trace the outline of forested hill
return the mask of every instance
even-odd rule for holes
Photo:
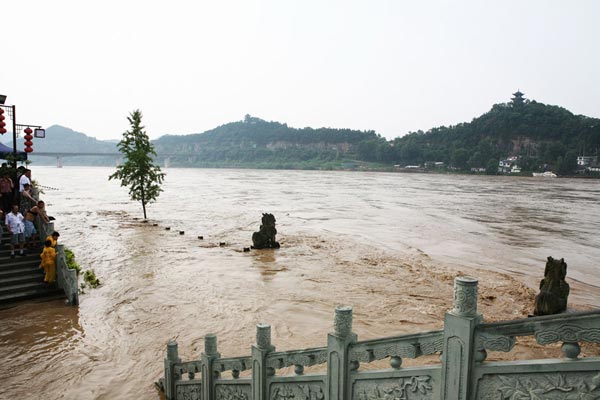
[[[203,133],[180,136],[166,135],[153,142],[157,153],[171,154],[171,165],[196,166],[212,166],[286,168],[339,168],[341,164],[358,157],[357,149],[361,142],[381,139],[373,130],[368,132],[346,129],[318,128],[320,129],[307,128],[297,129],[278,122],[269,122],[247,115],[243,121],[229,123]]]
[[[564,108],[525,99],[518,91],[509,102],[492,105],[491,110],[469,122],[410,133],[389,141],[372,131],[324,128],[290,128],[285,123],[271,122],[247,115],[242,121],[228,123],[200,134],[163,136],[153,142],[161,163],[167,156],[170,166],[315,169],[368,168],[391,169],[395,165],[418,165],[422,167],[437,165],[452,171],[465,171],[486,169],[488,173],[497,173],[499,160],[516,157],[523,173],[550,169],[562,175],[573,174],[577,168],[576,161],[579,155],[595,156],[600,149],[600,119],[574,114]],[[111,153],[117,151],[115,142],[99,141],[64,127],[54,126],[47,129],[46,139],[35,139],[32,160],[37,161],[36,151],[65,152]],[[115,159],[106,158],[67,157],[64,164],[114,165]]]
[[[459,170],[468,170],[472,168],[487,168],[489,172],[497,170],[498,161],[513,156],[518,156],[520,165],[524,171],[537,171],[544,168],[558,170],[564,174],[574,173],[577,155],[597,155],[600,148],[600,119],[576,115],[561,107],[548,105],[524,98],[522,93],[517,92],[509,103],[494,104],[490,111],[474,119],[470,122],[448,127],[433,128],[426,132],[417,131],[396,139],[389,143],[376,142],[376,147],[382,147],[386,151],[379,151],[380,157],[373,150],[363,153],[376,156],[370,160],[382,162],[396,162],[402,165],[424,164],[428,161],[439,161]]]

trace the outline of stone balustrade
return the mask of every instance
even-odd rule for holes
[[[213,335],[205,336],[205,351],[197,361],[182,362],[178,355],[177,342],[168,343],[162,387],[168,400],[386,400],[555,399],[600,399],[600,357],[580,357],[579,342],[600,343],[600,311],[571,313],[486,324],[477,310],[477,280],[463,276],[455,280],[453,309],[446,313],[443,330],[360,341],[352,330],[352,307],[338,307],[335,311],[333,332],[328,334],[326,347],[277,352],[271,341],[271,328],[266,324],[257,325],[256,343],[248,357],[222,358],[217,350],[217,338]],[[503,362],[486,362],[487,351],[513,352],[517,337],[532,336],[541,345],[561,342],[564,358]],[[402,367],[402,359],[440,353],[441,364],[416,367]],[[390,369],[361,371],[360,364],[389,358]],[[326,373],[305,374],[303,368],[326,363]],[[293,375],[278,375],[276,371],[291,366],[295,369]],[[241,378],[239,372],[251,370],[251,378]],[[225,371],[231,371],[231,379],[221,376]]]

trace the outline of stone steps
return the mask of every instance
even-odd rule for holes
[[[50,285],[43,282],[44,276],[44,271],[39,268],[41,248],[30,249],[26,249],[27,256],[20,256],[18,250],[15,251],[15,258],[10,257],[10,248],[6,245],[0,247],[0,307],[3,307],[11,303],[35,298],[46,299],[60,298],[65,296],[63,291],[57,287],[56,283]],[[6,243],[5,239],[2,243]]]

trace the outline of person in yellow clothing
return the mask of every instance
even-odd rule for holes
[[[42,260],[40,267],[44,269],[45,273],[44,282],[53,283],[56,279],[56,250],[52,247],[52,243],[49,239],[45,241],[45,246],[40,256]]]
[[[60,234],[56,231],[54,231],[50,236],[49,234],[46,238],[46,241],[50,240],[51,242],[51,247],[54,248],[56,247],[58,238],[59,238]]]

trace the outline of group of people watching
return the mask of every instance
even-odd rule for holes
[[[37,237],[38,233],[35,224],[37,216],[41,222],[47,224],[50,220],[46,213],[44,200],[36,200],[31,180],[31,169],[21,168],[21,173],[18,177],[19,189],[18,194],[14,189],[14,184],[4,164],[0,168],[0,191],[1,201],[0,220],[4,220],[10,236],[10,257],[15,259],[15,248],[18,247],[20,256],[26,256],[27,252],[24,247],[30,250],[38,249]],[[46,271],[44,282],[51,283],[56,280],[56,254],[54,249],[59,236],[59,232],[54,232],[45,239],[44,248],[41,255],[42,261],[40,267]],[[2,225],[0,223],[0,237],[3,231]]]

